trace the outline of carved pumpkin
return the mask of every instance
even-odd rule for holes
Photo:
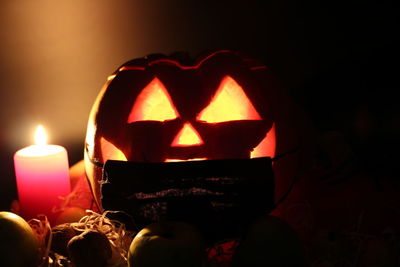
[[[274,117],[270,95],[269,71],[263,64],[233,51],[222,50],[210,53],[189,63],[172,56],[154,55],[130,61],[121,66],[107,81],[93,105],[89,120],[86,139],[85,160],[86,172],[98,205],[101,206],[100,182],[102,178],[102,167],[107,160],[114,160],[138,162],[160,162],[229,159],[247,159],[259,157],[274,157],[276,145]]]

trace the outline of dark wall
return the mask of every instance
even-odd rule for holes
[[[398,10],[391,1],[318,1],[314,0],[300,1],[187,1],[181,0],[159,1],[58,1],[42,0],[34,2],[15,0],[0,2],[0,122],[2,126],[0,133],[0,194],[6,199],[0,203],[0,209],[8,209],[9,202],[15,195],[12,155],[18,149],[30,144],[34,126],[42,122],[49,130],[52,142],[66,146],[70,154],[70,164],[74,163],[81,159],[87,118],[91,106],[106,77],[119,65],[129,59],[156,52],[169,53],[176,51],[188,51],[194,55],[206,49],[228,48],[242,50],[265,61],[288,89],[290,93],[305,111],[320,134],[331,130],[343,134],[356,153],[360,153],[364,160],[376,159],[391,171],[387,162],[393,162],[398,148],[399,120],[398,106],[394,94],[399,88],[399,59]]]

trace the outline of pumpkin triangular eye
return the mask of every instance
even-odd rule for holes
[[[175,107],[172,102],[171,98],[162,82],[158,78],[154,78],[140,93],[137,97],[133,105],[130,113],[128,117],[127,123],[130,123],[138,121],[163,121],[176,119],[179,115]]]
[[[241,120],[261,120],[260,116],[240,85],[230,76],[225,76],[222,80],[220,85],[209,105],[201,112],[197,115],[197,120],[212,123]]]

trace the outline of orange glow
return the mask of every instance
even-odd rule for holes
[[[269,157],[273,158],[275,156],[276,144],[275,124],[273,124],[271,128],[267,134],[261,142],[255,147],[251,153],[250,157],[252,158],[265,157]]]
[[[165,162],[179,162],[190,161],[194,161],[207,160],[207,158],[194,158],[190,159],[166,159]]]
[[[103,137],[100,139],[102,154],[104,162],[107,160],[114,160],[127,161],[127,159],[121,150],[120,150],[115,146],[104,138]]]
[[[116,74],[111,74],[113,75],[109,75],[107,78],[107,81],[109,81],[113,80],[116,76]]]
[[[216,123],[229,121],[242,120],[261,120],[260,116],[246,95],[242,88],[233,78],[229,76],[225,76],[222,81],[211,102],[203,111],[198,114],[197,120],[204,121],[210,123]]]
[[[178,133],[171,144],[172,147],[190,146],[193,145],[200,145],[204,143],[199,134],[193,127],[190,123],[185,123],[181,130]]]
[[[165,87],[158,78],[154,78],[141,92],[138,96],[131,110],[130,114],[128,118],[127,123],[138,121],[163,121],[175,119],[179,116],[177,111],[173,104],[170,96],[167,91]]]

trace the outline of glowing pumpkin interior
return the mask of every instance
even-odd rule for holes
[[[214,123],[230,121],[241,120],[261,120],[260,116],[246,95],[242,88],[234,79],[229,76],[225,76],[222,81],[211,102],[197,117],[198,120],[203,121],[210,123]]]
[[[227,75],[222,79],[218,88],[212,98],[208,106],[198,113],[195,120],[211,124],[233,121],[254,120],[263,120],[241,86],[231,76]],[[137,97],[133,105],[127,120],[127,124],[142,121],[156,121],[163,122],[180,118],[179,114],[166,87],[156,76],[148,85],[144,87]],[[184,147],[199,146],[204,144],[202,137],[190,122],[185,122],[174,138],[170,146],[173,147]],[[271,128],[261,142],[251,151],[250,158],[263,157],[274,157],[275,153],[275,125],[273,124]],[[127,161],[127,159],[122,151],[104,138],[100,139],[103,159]],[[165,159],[165,162],[196,160],[205,160],[208,158],[191,158],[186,160],[176,159]]]

